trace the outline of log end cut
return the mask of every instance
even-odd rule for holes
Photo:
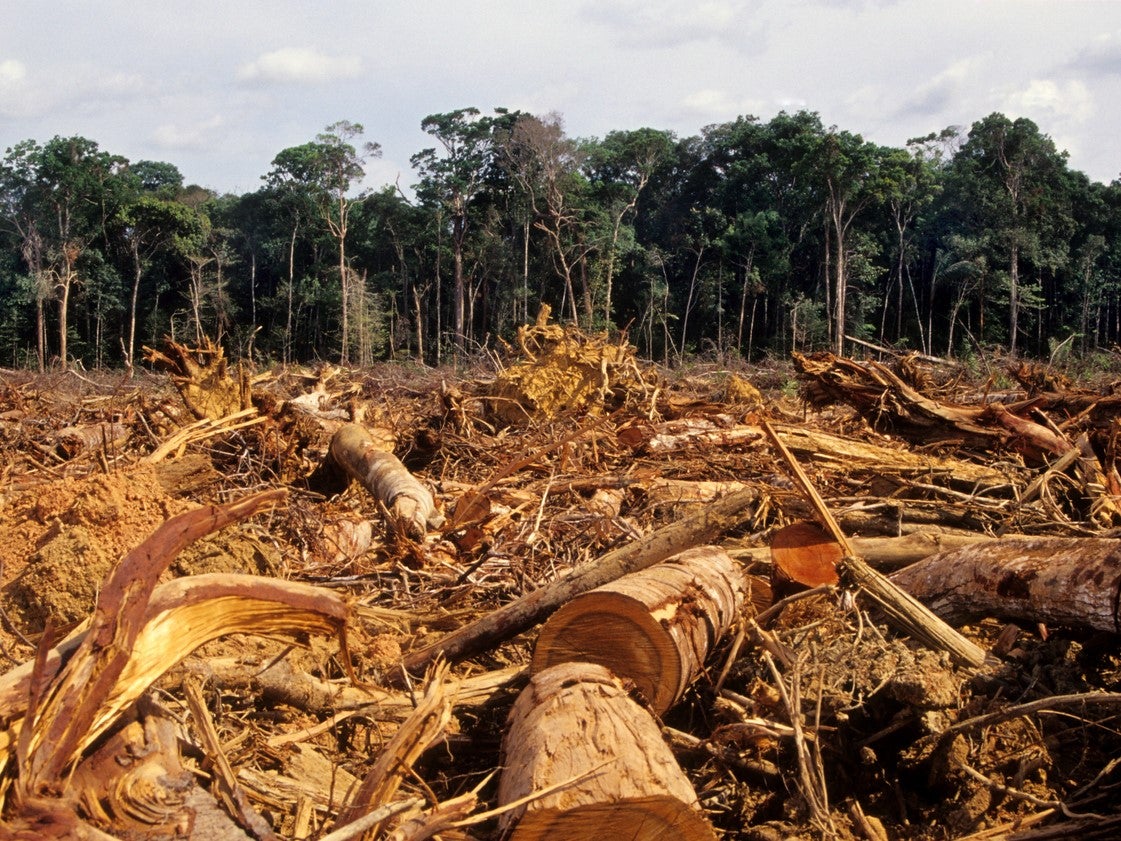
[[[566,810],[554,808],[541,809],[525,816],[507,841],[555,841],[559,839],[624,839],[638,841],[701,841],[714,838],[711,828],[703,816],[696,812],[682,809],[680,801],[667,797],[650,797],[619,802],[584,806]]]
[[[702,546],[681,552],[666,561],[579,595],[560,608],[541,629],[530,670],[536,673],[562,662],[581,661],[599,664],[630,683],[656,714],[662,714],[675,703],[702,668],[705,658],[742,610],[745,599],[745,579],[735,562],[718,546]]]
[[[596,663],[633,682],[635,690],[653,709],[663,711],[673,703],[683,682],[683,665],[681,655],[665,628],[638,599],[620,593],[600,590],[586,593],[559,609],[543,627],[535,647],[531,670],[535,674],[557,664],[573,661]]]

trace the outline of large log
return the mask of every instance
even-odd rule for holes
[[[442,520],[436,509],[432,495],[427,488],[415,478],[393,453],[383,449],[366,428],[357,423],[349,423],[341,427],[332,438],[330,446],[330,457],[352,477],[356,479],[385,507],[392,527],[416,539],[423,538],[429,526],[438,527]]]
[[[436,642],[407,656],[403,664],[405,671],[417,674],[440,655],[454,662],[482,652],[532,627],[546,618],[574,596],[660,562],[684,550],[708,542],[745,519],[744,510],[752,506],[758,498],[756,490],[748,488],[724,497],[704,509],[609,552],[596,561],[579,567],[566,576],[558,579],[450,633]]]
[[[1050,625],[1121,633],[1121,540],[1100,538],[1006,538],[937,554],[894,573],[890,580],[928,605],[938,615],[949,622],[958,623],[985,616],[1045,623]]]
[[[715,834],[699,808],[696,793],[678,765],[652,717],[627,695],[620,682],[600,665],[565,662],[535,675],[512,707],[503,744],[503,770],[498,789],[498,804],[507,805],[528,797],[529,801],[500,816],[500,835],[510,841],[531,841],[617,838],[632,841],[713,841]]]
[[[535,674],[561,662],[583,661],[601,664],[621,678],[631,681],[656,714],[661,715],[679,699],[703,664],[710,650],[736,619],[745,601],[745,580],[736,563],[718,546],[702,546],[681,553],[662,563],[627,576],[583,594],[566,603],[542,626],[530,669]]]

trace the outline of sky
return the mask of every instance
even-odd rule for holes
[[[651,127],[693,137],[707,126],[750,114],[766,122],[780,112],[815,111],[824,123],[891,147],[953,125],[964,130],[993,112],[1030,119],[1068,155],[1070,167],[1106,184],[1121,177],[1121,0],[513,0],[115,0],[6,0],[0,35],[0,150],[23,140],[81,135],[130,160],[166,161],[177,165],[187,181],[225,194],[255,191],[280,150],[311,141],[327,126],[343,119],[364,126],[364,139],[381,145],[381,157],[368,162],[366,187],[416,183],[409,157],[436,142],[419,128],[425,116],[466,107],[519,109],[539,115],[558,113],[571,137],[602,137],[611,131]]]

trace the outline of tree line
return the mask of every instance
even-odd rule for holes
[[[559,115],[466,108],[422,119],[433,145],[411,156],[416,179],[407,193],[395,185],[363,190],[367,164],[381,152],[359,123],[335,122],[307,143],[278,151],[256,192],[230,196],[187,184],[174,163],[128,160],[81,136],[25,141],[7,149],[0,166],[0,365],[133,366],[144,343],[216,339],[236,355],[279,364],[329,358],[354,365],[407,357],[431,364],[462,358],[511,334],[547,303],[558,317],[588,330],[625,331],[642,354],[671,364],[698,352],[753,358],[824,347],[843,353],[850,338],[951,357],[998,347],[1018,355],[1047,355],[1064,346],[1086,353],[1121,342],[1121,183],[1097,183],[1067,166],[1067,156],[1031,121],[993,113],[964,130],[955,127],[891,148],[824,124],[815,112],[781,113],[766,122],[746,115],[685,138],[652,128],[611,132],[602,138],[570,138]]]

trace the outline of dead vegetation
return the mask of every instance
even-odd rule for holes
[[[0,837],[131,839],[576,838],[879,839],[1112,838],[1120,831],[1121,694],[1118,421],[1113,386],[1079,390],[1055,373],[1018,365],[1003,394],[935,360],[795,357],[801,397],[781,388],[791,370],[663,372],[636,360],[631,348],[542,320],[525,328],[494,370],[464,374],[409,367],[259,371],[229,367],[217,348],[170,345],[148,356],[163,367],[152,375],[0,373],[0,656]]]

